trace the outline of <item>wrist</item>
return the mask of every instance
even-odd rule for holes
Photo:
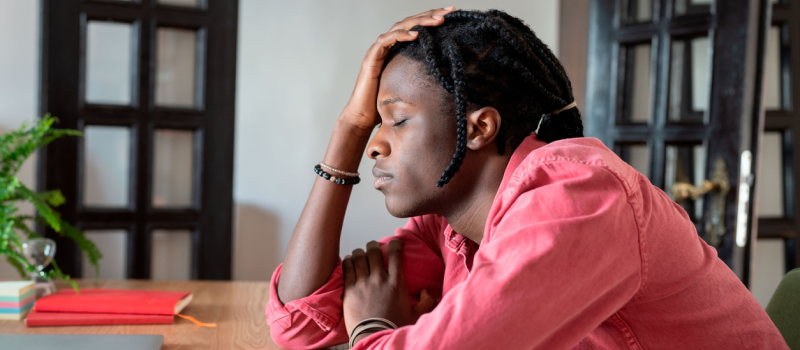
[[[398,328],[393,322],[383,318],[368,318],[358,323],[353,329],[350,334],[349,348],[351,348],[359,341],[372,334],[386,330],[396,330]]]
[[[360,334],[356,337],[355,338],[353,342],[353,345],[357,344],[357,343],[370,335],[378,332],[379,331],[375,331],[371,332],[365,332]]]
[[[325,155],[322,160],[323,163],[334,168],[347,172],[358,172],[359,165],[369,139],[370,134],[365,134],[363,130],[340,118],[336,123]]]

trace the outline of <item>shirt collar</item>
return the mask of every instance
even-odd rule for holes
[[[538,139],[534,131],[528,136],[523,141],[514,151],[505,170],[501,184],[499,187],[484,229],[484,235],[480,243],[481,245],[489,241],[489,228],[491,224],[491,219],[498,199],[503,192],[507,187],[514,173],[519,166],[532,152],[546,145],[546,143]]]
[[[515,149],[504,173],[503,179],[498,189],[498,194],[502,192],[506,187],[517,167],[527,158],[529,154],[537,149],[548,144],[538,139],[535,133],[531,133],[528,137],[526,137],[520,145]]]

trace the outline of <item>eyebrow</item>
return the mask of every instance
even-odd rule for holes
[[[381,106],[386,106],[393,103],[399,102],[407,104],[412,104],[408,102],[399,97],[395,97],[393,98],[386,99],[382,101],[381,102]]]

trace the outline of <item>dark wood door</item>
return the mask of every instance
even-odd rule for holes
[[[205,279],[231,279],[231,233],[235,74],[238,0],[44,0],[42,11],[42,79],[41,110],[59,117],[59,127],[81,129],[85,137],[58,140],[42,151],[39,160],[39,190],[61,189],[68,203],[59,209],[64,218],[73,223],[97,243],[104,255],[100,263],[100,278]],[[59,244],[56,259],[65,272],[79,277],[91,271],[75,246],[47,231]]]
[[[800,183],[800,172],[793,171],[800,168],[800,142],[795,142],[800,132],[800,44],[800,1],[784,1],[780,2],[772,0],[770,5],[772,9],[771,24],[768,30],[765,54],[764,104],[766,111],[761,168],[763,173],[759,178],[759,225],[758,236],[760,243],[782,245],[783,251],[771,252],[784,257],[783,266],[770,266],[780,269],[780,275],[800,266],[800,245],[797,238],[800,233],[800,191],[795,190],[795,184]]]
[[[681,204],[695,223],[699,235],[718,250],[719,257],[747,284],[750,278],[750,257],[755,223],[752,219],[754,184],[762,119],[761,90],[764,39],[769,15],[766,0],[748,0],[734,4],[709,0],[593,0],[590,17],[587,81],[586,122],[587,136],[597,137]]]

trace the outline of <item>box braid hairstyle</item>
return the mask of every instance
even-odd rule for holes
[[[490,106],[498,110],[503,119],[496,138],[499,154],[504,154],[506,146],[516,149],[527,136],[536,131],[538,139],[548,143],[558,140],[583,136],[583,126],[578,108],[567,109],[555,115],[550,114],[573,102],[571,84],[561,64],[550,50],[523,21],[500,10],[478,11],[459,10],[446,14],[444,24],[434,27],[415,26],[412,30],[419,32],[418,40],[397,43],[390,51],[386,64],[396,55],[401,55],[424,64],[428,72],[451,96],[445,96],[450,100],[455,100],[455,112],[450,105],[448,113],[456,113],[457,133],[456,152],[435,186],[441,187],[448,183],[459,169],[466,153],[466,117],[468,105],[475,107]]]

